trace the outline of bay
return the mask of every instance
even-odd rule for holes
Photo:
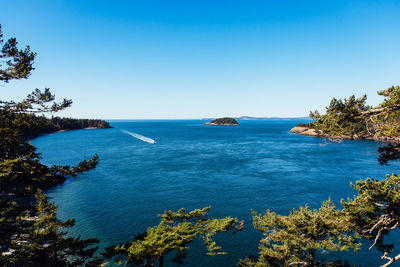
[[[300,121],[293,120],[269,120],[239,121],[240,126],[205,126],[203,120],[132,120],[128,121],[111,121],[112,129],[77,130],[50,134],[31,140],[42,154],[43,163],[74,165],[98,152],[101,162],[96,169],[83,174],[47,191],[49,198],[59,206],[58,216],[63,219],[74,217],[77,224],[70,233],[87,238],[93,236],[100,238],[102,247],[116,243],[131,240],[136,233],[145,231],[149,227],[157,225],[159,221],[156,215],[166,210],[177,210],[183,207],[189,210],[212,205],[209,217],[233,216],[245,222],[244,230],[235,234],[219,234],[216,239],[228,254],[208,257],[200,239],[190,246],[184,266],[236,266],[239,259],[258,254],[258,245],[262,235],[253,229],[251,211],[263,212],[270,209],[280,214],[288,214],[292,209],[306,204],[313,208],[318,208],[322,202],[330,197],[340,207],[340,199],[350,197],[356,194],[348,184],[368,177],[381,179],[399,169],[399,162],[386,166],[379,166],[377,149],[382,143],[371,141],[344,140],[340,143],[325,143],[323,139],[292,134],[288,131]],[[377,266],[383,263],[376,249],[367,250],[369,242],[365,242],[362,251],[357,253],[324,253],[319,255],[320,260],[342,258],[363,266]],[[126,131],[139,134],[155,140],[155,145],[130,136]],[[175,266],[170,261],[166,261],[166,266]],[[400,237],[395,234],[391,237],[397,241]]]

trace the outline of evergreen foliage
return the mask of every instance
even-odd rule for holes
[[[44,93],[37,89],[33,92],[38,96],[32,96],[35,94],[30,94],[27,98],[20,102],[8,101],[4,101],[0,100],[0,117],[3,125],[7,124],[10,125],[17,130],[19,135],[25,139],[35,137],[42,134],[49,133],[61,130],[71,130],[89,128],[111,128],[108,122],[103,120],[87,119],[77,119],[69,118],[51,117],[50,119],[39,114],[43,112],[48,113],[53,113],[66,108],[72,104],[72,101],[65,99],[61,103],[52,102],[55,96],[53,95],[46,88]],[[6,137],[10,132],[3,132],[2,136]],[[9,128],[2,127],[5,130]]]
[[[390,160],[398,160],[400,157],[400,86],[393,86],[384,90],[378,91],[378,95],[383,96],[383,101],[375,108],[366,105],[366,95],[357,99],[354,95],[344,100],[333,98],[326,109],[326,113],[322,115],[317,111],[310,112],[310,117],[316,121],[304,126],[319,130],[322,136],[341,138],[352,138],[356,139],[369,138],[389,142],[389,144],[378,149],[380,155],[378,159],[379,163],[383,165],[387,164]]]
[[[395,160],[399,160],[400,158],[400,144],[388,144],[388,145],[380,147],[378,149],[379,154],[378,161],[381,165],[387,165],[389,161]]]
[[[383,102],[374,109],[365,114],[365,118],[367,126],[374,135],[380,137],[390,137],[399,138],[400,134],[400,86],[393,86],[385,90],[378,91],[378,95],[383,96],[384,98]]]
[[[5,42],[3,39],[3,35],[1,25],[0,26],[0,44],[1,48],[0,57],[0,81],[7,83],[8,82],[13,79],[17,79],[28,78],[31,73],[34,69],[33,66],[33,62],[36,56],[36,53],[30,51],[30,47],[26,45],[25,49],[21,50],[17,47],[18,43],[15,38],[10,38]]]
[[[78,238],[68,237],[66,229],[74,226],[75,222],[72,218],[65,221],[61,221],[56,217],[57,207],[48,201],[46,195],[39,189],[35,195],[36,201],[36,209],[37,217],[35,217],[32,224],[24,229],[24,234],[19,235],[16,239],[11,242],[11,248],[15,250],[14,253],[4,256],[3,260],[5,260],[17,266],[30,266],[33,264],[37,266],[76,266],[84,264],[91,257],[98,247],[94,245],[100,241],[94,238],[83,240],[79,237]]]
[[[367,134],[367,130],[363,116],[363,112],[369,109],[370,107],[366,105],[367,96],[365,94],[362,98],[357,98],[353,95],[346,99],[343,100],[334,98],[331,100],[330,104],[326,109],[326,113],[322,115],[317,111],[311,112],[309,116],[316,121],[310,123],[311,127],[321,130],[325,133],[334,136],[347,136],[351,137],[355,135],[363,136]]]
[[[95,168],[98,163],[98,157],[96,153],[91,160],[84,160],[75,167],[54,165],[50,167],[42,164],[36,149],[27,138],[31,129],[42,129],[49,125],[50,120],[34,115],[63,110],[71,105],[72,101],[65,99],[60,102],[55,102],[55,97],[47,87],[44,91],[37,89],[20,102],[0,100],[0,254],[0,264],[6,266],[72,266],[83,264],[98,248],[92,246],[99,241],[93,238],[85,240],[78,238],[67,237],[65,229],[74,226],[74,220],[61,221],[56,218],[57,207],[47,201],[46,197],[41,190],[65,181],[66,175],[75,176],[79,173]],[[6,83],[14,79],[28,78],[33,69],[32,65],[36,54],[30,51],[29,47],[18,51],[16,39],[12,38],[3,45],[0,58],[7,61],[0,61],[0,80]],[[0,44],[4,43],[0,30]],[[36,201],[32,201],[32,196],[36,192]]]
[[[396,85],[398,86],[392,86],[385,90],[378,91],[378,95],[382,96],[384,97],[384,101],[379,105],[379,107],[384,108],[390,108],[392,109],[400,106],[400,86]]]
[[[385,238],[392,231],[399,228],[400,220],[400,175],[392,174],[394,175],[387,175],[386,179],[381,180],[369,179],[357,181],[355,185],[351,184],[354,189],[358,191],[358,195],[353,198],[346,201],[342,200],[342,204],[344,208],[345,213],[349,216],[356,227],[356,231],[363,236],[374,241],[370,249],[374,246],[383,253],[382,259],[386,259],[387,263],[381,266],[387,266],[400,259],[400,254],[390,258],[389,254],[393,252],[394,244],[384,244]]]
[[[75,176],[79,173],[95,168],[98,163],[98,156],[96,153],[89,161],[84,160],[74,167],[54,165],[49,167],[40,163],[38,158],[29,159],[18,158],[6,160],[0,162],[0,188],[5,191],[12,192],[18,195],[29,195],[35,192],[37,188],[42,188],[42,189],[62,183],[66,180],[66,175]]]
[[[95,168],[98,163],[98,154],[89,160],[84,160],[76,166],[43,165],[35,148],[27,139],[41,134],[64,129],[78,129],[90,127],[109,128],[108,123],[101,120],[82,120],[54,117],[48,119],[42,114],[56,112],[69,107],[73,101],[66,99],[55,103],[55,97],[47,87],[44,91],[37,89],[20,102],[0,100],[0,266],[74,266],[87,264],[97,266],[111,260],[137,266],[163,266],[165,257],[171,253],[175,253],[173,260],[182,264],[189,246],[195,238],[202,238],[209,255],[225,254],[213,237],[220,232],[239,232],[244,225],[235,218],[227,217],[221,219],[207,218],[209,207],[188,212],[183,208],[177,212],[167,211],[159,215],[161,223],[136,236],[132,241],[107,248],[99,257],[89,262],[97,249],[98,238],[85,239],[70,237],[67,230],[76,223],[73,219],[62,221],[57,218],[57,207],[48,200],[42,189],[62,183],[68,177]],[[353,187],[359,194],[353,198],[342,202],[344,210],[338,210],[330,200],[323,203],[319,209],[312,210],[307,205],[293,210],[287,217],[268,210],[263,214],[253,213],[253,226],[264,234],[259,247],[259,257],[250,257],[239,262],[239,266],[315,266],[321,263],[315,258],[319,251],[335,251],[358,250],[360,246],[356,239],[361,236],[372,240],[372,246],[382,251],[386,263],[382,266],[388,266],[400,259],[400,254],[392,256],[394,244],[385,244],[385,237],[400,226],[400,176],[394,174],[381,181],[370,179],[358,181]],[[331,136],[356,138],[375,137],[400,138],[400,86],[394,86],[378,92],[385,100],[375,108],[366,105],[366,96],[359,98],[353,96],[343,100],[333,99],[323,115],[316,111],[309,114],[315,121],[308,125]],[[33,70],[33,62],[36,56],[28,46],[21,50],[15,38],[4,41],[0,25],[0,82],[7,83],[12,80],[28,78]],[[381,154],[379,162],[383,164],[400,158],[399,144],[390,144],[380,149]],[[237,123],[233,118],[221,118],[214,123]],[[329,266],[339,266],[341,263],[325,263]]]
[[[254,257],[239,261],[239,266],[288,266],[292,265],[305,266],[316,266],[318,263],[315,258],[316,251],[331,251],[358,250],[360,245],[355,239],[359,236],[353,232],[353,224],[350,220],[350,217],[335,207],[335,205],[329,200],[324,202],[318,210],[312,210],[307,205],[298,209],[294,209],[288,216],[282,216],[268,210],[263,215],[253,212],[253,219],[254,227],[262,232],[264,235],[259,247],[260,251],[260,255],[258,259]]]
[[[144,233],[137,235],[134,240],[123,245],[115,246],[106,249],[106,252],[102,253],[108,260],[118,255],[125,255],[127,264],[135,266],[154,266],[157,262],[160,267],[164,265],[164,257],[175,250],[176,254],[173,259],[175,262],[182,263],[186,253],[189,244],[198,236],[202,238],[207,249],[209,255],[226,254],[221,249],[212,239],[214,235],[220,232],[233,231],[238,231],[242,229],[244,223],[239,223],[236,218],[227,217],[220,219],[209,219],[205,217],[211,207],[207,207],[188,212],[184,209],[181,209],[177,212],[167,211],[160,215],[161,221],[159,225],[148,229]],[[120,262],[120,257],[116,259]]]
[[[399,139],[400,133],[400,86],[393,86],[385,90],[378,91],[378,95],[385,97],[383,102],[373,109],[371,106],[366,105],[366,95],[358,99],[353,95],[344,100],[333,98],[326,110],[325,114],[321,114],[317,111],[310,112],[310,117],[316,121],[310,123],[310,127],[314,128],[329,136],[337,137],[360,138],[387,138],[390,142],[392,138]]]

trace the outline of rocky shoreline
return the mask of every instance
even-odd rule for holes
[[[320,130],[314,129],[310,127],[302,126],[294,126],[290,131],[290,133],[307,136],[316,137],[328,138],[339,139],[361,140],[371,140],[384,142],[400,144],[400,138],[381,137],[373,136],[357,136],[359,135],[347,136],[344,135],[340,136],[334,136],[327,134],[324,133]]]

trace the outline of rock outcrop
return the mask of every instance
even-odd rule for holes
[[[357,136],[359,135],[348,136],[342,135],[344,136],[335,136],[323,133],[321,130],[314,129],[312,128],[301,124],[301,126],[297,126],[293,127],[290,131],[290,133],[292,133],[300,135],[316,137],[328,138],[337,139],[342,139],[363,140],[371,140],[384,142],[395,143],[399,144],[400,142],[400,138],[381,137],[377,136]]]

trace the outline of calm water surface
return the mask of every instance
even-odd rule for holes
[[[98,152],[101,161],[97,168],[48,191],[50,199],[59,205],[59,216],[64,219],[74,217],[77,222],[71,233],[85,237],[95,236],[102,240],[102,246],[130,240],[135,234],[159,223],[156,215],[166,210],[177,210],[183,206],[188,210],[211,205],[210,216],[218,217],[233,216],[245,221],[245,230],[234,235],[222,233],[217,239],[228,255],[205,257],[205,250],[200,241],[194,242],[189,249],[185,266],[235,266],[238,260],[252,254],[257,256],[259,240],[263,236],[252,227],[251,209],[260,212],[270,209],[285,215],[293,208],[306,204],[316,209],[329,196],[340,207],[340,199],[355,195],[349,186],[349,182],[370,177],[379,179],[399,169],[399,164],[382,167],[377,162],[377,149],[381,143],[370,141],[358,141],[346,140],[341,143],[324,144],[322,139],[289,134],[289,130],[299,122],[291,120],[241,121],[239,127],[204,126],[202,120],[152,121],[111,121],[112,129],[80,130],[51,134],[34,139],[33,143],[42,154],[43,162],[47,164],[73,164]],[[365,248],[360,254],[346,253],[344,257],[351,262],[367,266],[377,266],[382,263],[376,250],[369,251]],[[156,140],[157,144],[150,144],[134,138],[120,130],[127,130]],[[325,253],[319,256],[329,260],[336,257],[335,253]]]

